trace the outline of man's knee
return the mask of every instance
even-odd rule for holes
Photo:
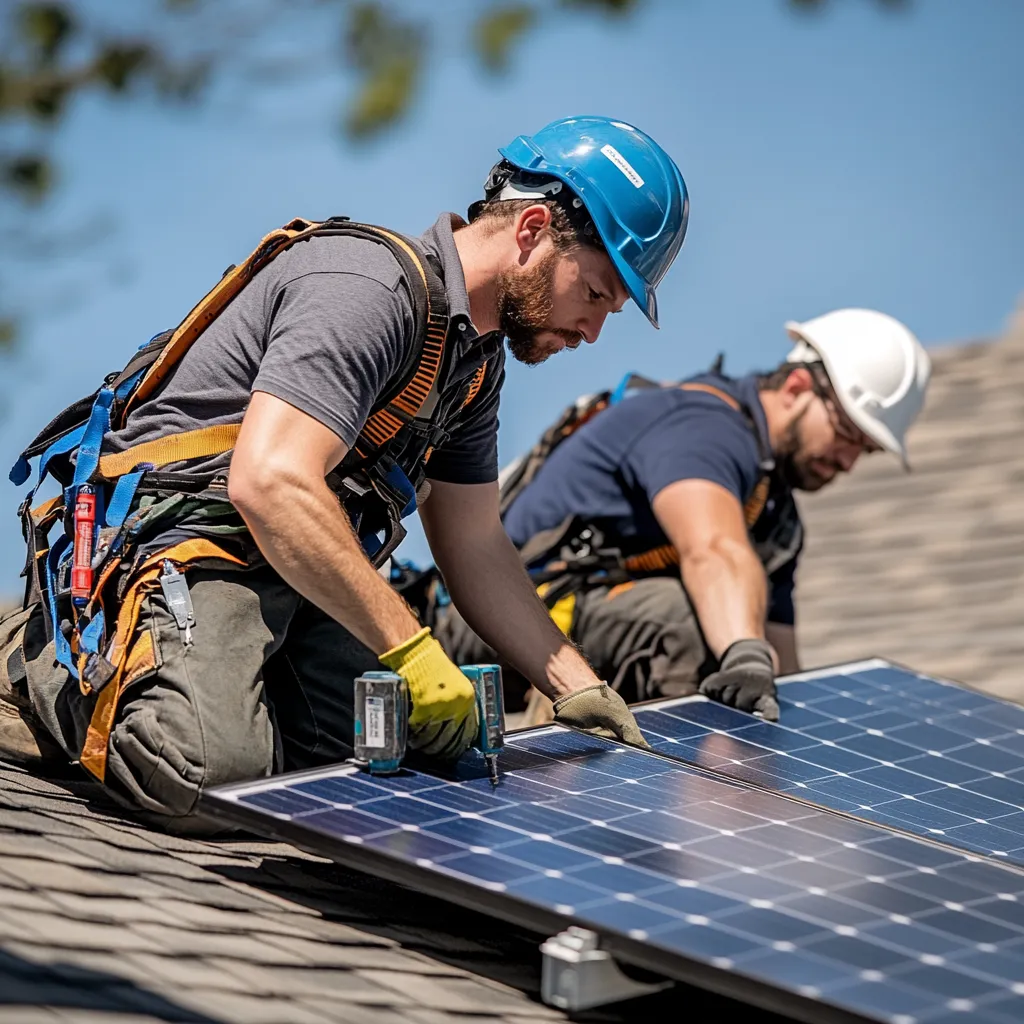
[[[191,707],[155,678],[145,692],[125,706],[112,730],[108,748],[107,783],[138,808],[175,818],[195,814],[201,792],[213,786],[269,776],[273,768],[273,740],[269,719],[262,730],[257,722],[235,729],[209,730]]]
[[[197,575],[190,588],[196,614],[193,640],[183,637],[159,590],[145,599],[134,639],[153,652],[151,659],[140,659],[142,674],[128,678],[108,744],[106,780],[119,795],[146,811],[177,817],[195,814],[201,791],[212,786],[264,777],[274,769],[273,726],[263,690],[262,671],[265,650],[273,643],[277,626],[267,626],[258,593],[228,581]]]

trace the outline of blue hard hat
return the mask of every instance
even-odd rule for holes
[[[499,151],[507,162],[524,171],[557,179],[568,185],[581,199],[630,296],[638,304],[654,327],[659,326],[655,291],[683,245],[690,206],[684,180],[674,161],[656,142],[640,130],[624,122],[596,116],[578,116],[552,122],[532,136],[521,135]]]

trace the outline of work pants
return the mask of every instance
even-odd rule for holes
[[[190,645],[179,630],[159,588],[145,596],[134,640],[149,632],[155,655],[153,668],[130,681],[120,699],[107,747],[106,785],[113,796],[130,807],[143,810],[167,826],[181,825],[196,814],[200,794],[207,788],[340,761],[352,756],[354,679],[364,671],[381,668],[375,655],[347,630],[302,597],[265,565],[248,569],[193,568],[186,575],[195,616]],[[97,698],[81,694],[78,682],[55,660],[53,642],[45,643],[42,615],[37,609],[24,635],[25,672],[32,705],[42,722],[72,760],[80,754]]]
[[[647,578],[614,587],[594,587],[577,594],[569,637],[582,651],[598,676],[608,682],[628,703],[658,698],[695,694],[702,679],[715,670],[715,660],[707,646],[689,598],[678,577]],[[475,634],[453,606],[448,606],[434,630],[450,657],[459,664],[497,661],[495,653]],[[518,674],[503,664],[509,710],[519,710],[527,684]]]

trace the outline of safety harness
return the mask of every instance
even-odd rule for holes
[[[626,554],[615,538],[608,537],[598,525],[574,514],[553,528],[535,535],[521,548],[520,555],[557,625],[568,634],[575,612],[575,595],[584,588],[600,585],[620,588],[643,576],[663,574],[679,566],[678,551],[669,544]],[[773,463],[771,452],[765,449],[751,413],[735,396],[711,384],[695,381],[665,385],[634,374],[627,374],[615,389],[585,396],[566,409],[530,452],[508,467],[501,479],[501,508],[503,515],[540,470],[555,448],[597,415],[636,391],[668,387],[712,395],[743,415],[758,442],[762,474],[743,507],[747,529],[752,529],[764,510],[770,488]]]
[[[108,374],[100,388],[55,416],[24,451],[9,476],[17,486],[29,480],[31,459],[39,457],[36,483],[18,510],[27,547],[25,608],[40,602],[57,658],[78,681],[83,694],[97,697],[80,763],[103,780],[107,746],[119,698],[127,685],[155,667],[157,656],[148,633],[135,637],[143,598],[161,586],[184,639],[190,640],[191,603],[180,571],[189,566],[246,566],[246,560],[210,536],[184,537],[156,551],[139,541],[172,526],[207,503],[230,509],[224,477],[166,472],[166,466],[230,452],[236,441],[241,423],[219,424],[162,437],[119,452],[103,452],[104,435],[123,428],[131,411],[165,384],[191,346],[261,269],[293,245],[315,236],[335,235],[371,240],[387,247],[401,266],[413,300],[415,340],[405,361],[375,404],[353,447],[327,480],[340,497],[371,561],[379,567],[405,536],[400,520],[413,512],[431,451],[446,438],[454,420],[478,393],[486,373],[486,363],[467,381],[444,388],[453,354],[447,340],[449,317],[444,282],[416,241],[383,229],[337,217],[319,223],[298,218],[266,236],[243,263],[229,268],[218,283],[175,329],[159,334],[141,348],[122,370]],[[61,486],[61,493],[33,508],[33,495],[49,476]],[[84,564],[76,556],[76,538],[91,555]]]

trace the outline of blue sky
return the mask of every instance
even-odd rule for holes
[[[529,39],[504,79],[485,77],[461,53],[459,12],[480,6],[467,0],[453,0],[444,7],[446,39],[409,123],[366,149],[346,144],[335,131],[343,82],[326,72],[273,91],[220,87],[206,107],[168,112],[145,103],[128,108],[94,100],[75,107],[60,144],[66,179],[51,211],[76,226],[99,214],[110,219],[110,237],[43,265],[26,259],[7,280],[32,316],[21,356],[3,365],[0,459],[6,466],[57,408],[87,392],[143,340],[178,321],[203,291],[268,229],[298,214],[316,218],[341,212],[410,232],[422,231],[443,208],[464,212],[495,158],[497,146],[568,113],[601,113],[632,121],[657,138],[676,157],[690,188],[692,211],[686,246],[660,292],[661,331],[652,331],[635,308],[610,321],[599,342],[532,369],[513,367],[502,402],[501,461],[526,448],[555,414],[577,394],[613,384],[628,369],[668,378],[702,369],[722,349],[733,372],[775,364],[787,351],[782,323],[848,304],[880,308],[906,321],[927,344],[997,334],[1024,288],[1024,72],[1020,58],[1024,5],[1017,0],[916,0],[906,15],[885,14],[867,0],[835,2],[818,18],[788,13],[782,0],[650,0],[627,21],[562,17]],[[0,520],[0,592],[12,592],[23,555],[14,511],[19,495],[6,483],[8,514]],[[300,52],[310,28],[299,19],[274,44],[279,53]],[[423,560],[426,547],[415,531],[403,554]],[[72,299],[56,298],[55,282],[67,283]]]

